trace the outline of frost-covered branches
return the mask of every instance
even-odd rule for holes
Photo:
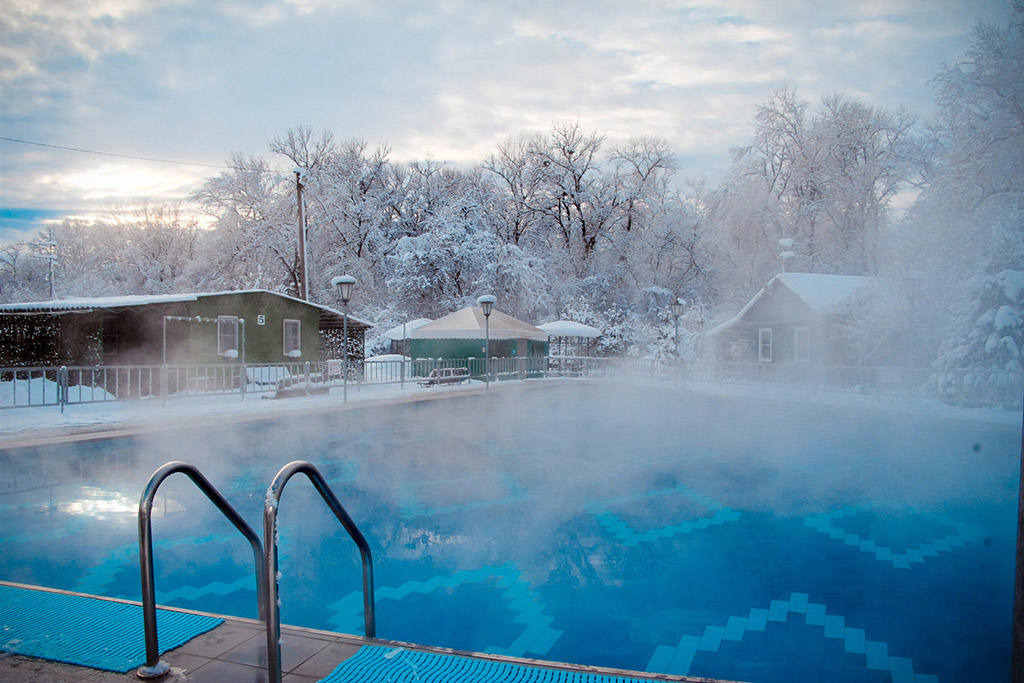
[[[760,204],[756,211],[771,219],[774,238],[759,246],[777,254],[779,238],[792,240],[800,257],[793,267],[812,272],[871,274],[879,270],[878,250],[881,230],[887,219],[886,210],[896,193],[908,183],[913,151],[911,131],[916,119],[906,111],[886,112],[837,94],[823,99],[820,109],[814,111],[791,90],[778,91],[756,112],[753,144],[734,153],[735,164],[729,185],[731,205],[747,204],[746,214]]]

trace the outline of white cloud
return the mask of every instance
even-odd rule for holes
[[[23,0],[0,11],[0,129],[7,136],[142,155],[217,163],[234,150],[263,155],[270,137],[303,122],[375,143],[390,142],[397,159],[433,157],[463,164],[477,161],[509,134],[548,130],[555,121],[573,119],[607,136],[610,145],[635,134],[664,136],[688,164],[685,173],[718,175],[727,164],[728,148],[746,142],[754,109],[776,88],[794,85],[807,100],[839,90],[888,109],[904,104],[924,115],[932,108],[927,79],[965,47],[972,24],[979,19],[999,19],[1007,13],[1003,1],[911,0],[764,3],[759,0],[706,0],[649,2],[485,3],[457,0],[428,4],[311,0],[240,2],[236,0],[101,0],[86,4],[70,0]],[[52,153],[41,159],[4,146],[0,206],[89,207],[124,197],[182,196],[204,173],[164,166],[114,166],[99,158]]]

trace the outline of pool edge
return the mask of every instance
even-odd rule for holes
[[[505,663],[519,666],[598,675],[623,677],[641,680],[682,683],[739,683],[722,679],[657,673],[511,656],[477,652],[377,638],[367,638],[362,636],[300,626],[282,625],[282,634],[332,641],[354,646],[373,645],[401,648],[413,651],[461,657],[478,660]],[[138,601],[91,594],[39,585],[22,583],[0,579],[0,585],[94,599],[124,604],[141,605]],[[263,632],[264,623],[260,620],[163,605],[158,605],[162,609],[182,613],[199,615],[223,619],[226,624],[240,625]],[[173,657],[174,649],[165,654]],[[178,649],[187,649],[187,643]]]

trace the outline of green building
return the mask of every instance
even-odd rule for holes
[[[332,308],[266,290],[251,290],[208,293],[118,296],[4,304],[0,305],[0,366],[105,365],[179,365],[239,363],[271,363],[313,361],[343,357],[343,314]],[[365,330],[372,325],[350,314],[348,321],[350,359],[362,360]]]
[[[408,334],[411,357],[453,359],[484,358],[487,333],[487,321],[480,306],[470,306],[418,327]],[[491,314],[489,324],[490,358],[504,358],[545,357],[548,352],[548,332],[494,309]]]

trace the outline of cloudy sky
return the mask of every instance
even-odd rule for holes
[[[397,161],[429,157],[457,164],[475,164],[509,134],[548,130],[556,121],[575,120],[615,141],[646,133],[668,139],[684,174],[718,182],[728,162],[728,149],[748,140],[754,108],[777,88],[790,86],[809,101],[837,91],[885,108],[905,106],[926,119],[934,112],[928,79],[963,51],[978,20],[1005,24],[1010,14],[1005,0],[871,0],[856,2],[721,0],[538,2],[339,0],[234,1],[230,0],[10,0],[0,3],[0,133],[2,137],[122,154],[219,165],[234,151],[266,156],[269,138],[299,124],[390,145]],[[67,215],[94,215],[111,206],[184,197],[217,168],[165,164],[61,151],[0,140],[0,241],[20,237],[44,219]]]

